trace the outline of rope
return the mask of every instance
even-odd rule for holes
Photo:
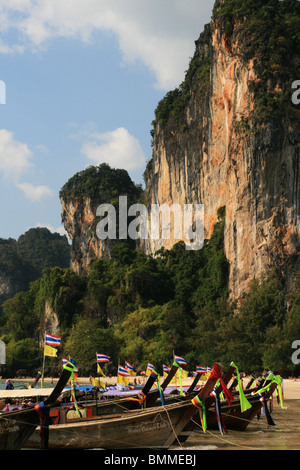
[[[209,434],[214,437],[220,440],[233,446],[242,447],[240,448],[245,448],[253,450],[253,447],[250,447],[238,444],[231,441],[227,439],[225,439],[216,434],[215,434],[208,430],[206,430],[206,433]],[[199,427],[201,428],[201,426],[197,422],[192,419],[190,420]]]
[[[168,412],[164,405],[162,405],[162,407],[165,411],[169,420],[169,422],[175,437],[180,447],[183,448],[177,435],[176,434],[175,430],[173,426]]]

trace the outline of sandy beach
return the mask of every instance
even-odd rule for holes
[[[300,399],[300,379],[284,379],[283,382],[284,398],[285,400]],[[117,377],[113,376],[111,377],[102,377],[101,382],[107,386],[111,386],[117,384]],[[79,386],[92,385],[91,381],[89,377],[79,377],[76,379]],[[58,381],[58,378],[50,378],[46,377],[44,380],[44,387],[50,387]],[[21,379],[11,379],[12,383],[17,382],[28,383],[33,382],[34,378],[23,378]],[[136,379],[138,384],[144,385],[148,377],[142,376],[137,376]],[[187,378],[183,378],[182,381],[183,386],[189,386],[192,382],[193,378],[189,377]],[[243,379],[245,387],[247,383],[248,379],[247,377]],[[179,380],[176,385],[179,386]],[[163,383],[163,378],[160,382]],[[39,388],[40,384],[36,387]]]

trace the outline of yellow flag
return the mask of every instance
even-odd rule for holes
[[[123,375],[118,374],[117,378],[118,376],[117,382],[120,384],[124,384],[126,386],[130,385],[129,384],[129,378],[127,377],[121,376]]]
[[[47,345],[45,345],[44,348],[44,356],[56,357],[57,355],[57,351],[54,347]]]
[[[106,376],[102,370],[98,362],[97,365],[97,373],[100,373],[103,377],[107,377]]]

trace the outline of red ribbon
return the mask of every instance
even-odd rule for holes
[[[233,395],[227,387],[221,375],[221,373],[218,364],[216,363],[213,368],[209,377],[211,379],[219,379],[222,387],[222,390],[224,394],[229,405],[230,407],[231,405],[231,401],[234,401],[235,399]]]

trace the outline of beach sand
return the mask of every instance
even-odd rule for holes
[[[295,399],[300,399],[300,379],[283,379],[284,400]],[[117,377],[102,377],[101,380],[106,386],[111,386],[117,384]],[[79,377],[76,379],[79,386],[92,385],[89,377]],[[45,388],[50,384],[55,384],[58,380],[58,378],[45,378],[44,380]],[[147,377],[143,376],[137,376],[136,379],[138,384],[144,385],[146,383]],[[189,377],[187,378],[183,378],[182,381],[183,386],[188,386],[192,383],[193,377]],[[27,379],[12,379],[12,382],[32,382],[34,379],[25,378]],[[244,380],[244,385],[247,384],[247,376]],[[163,383],[163,378],[160,382]],[[179,380],[177,384],[179,387]]]

